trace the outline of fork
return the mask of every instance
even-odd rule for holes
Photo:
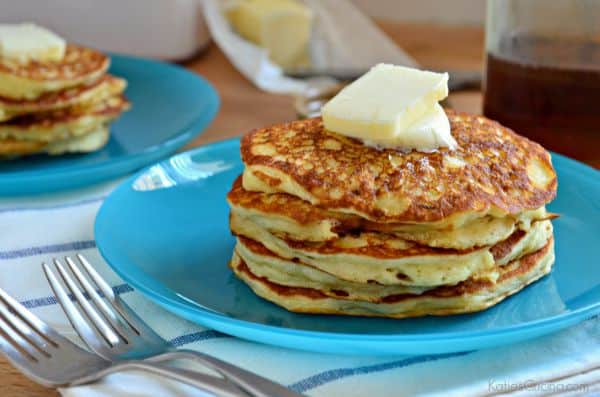
[[[83,255],[77,254],[83,273],[71,257],[64,257],[68,267],[95,306],[85,297],[75,281],[58,259],[52,260],[68,290],[79,304],[80,308],[75,305],[62,285],[47,264],[42,264],[45,275],[56,297],[76,331],[92,351],[111,361],[127,360],[133,357],[145,359],[154,362],[184,358],[196,361],[215,371],[254,397],[297,397],[302,396],[277,383],[206,354],[191,350],[178,350],[154,331],[117,295],[113,291],[105,280],[100,276]],[[91,285],[90,278],[97,288]],[[101,292],[105,299],[96,291]]]
[[[140,360],[115,363],[84,350],[66,338],[62,336],[1,289],[0,290],[0,350],[11,363],[33,381],[48,387],[59,387],[80,385],[96,381],[110,374],[127,370],[143,370],[187,383],[207,392],[226,397],[240,397],[248,395],[227,381],[207,375],[177,368],[166,368],[157,364]]]

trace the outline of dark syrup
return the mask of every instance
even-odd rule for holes
[[[500,50],[502,57],[487,53],[487,74],[485,87],[484,114],[489,118],[494,119],[550,149],[586,161],[597,161],[600,157],[600,43],[585,43],[574,41],[558,41],[525,37],[517,37],[502,42]]]

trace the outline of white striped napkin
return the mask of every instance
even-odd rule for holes
[[[600,316],[595,317],[559,333],[516,345],[481,351],[435,356],[368,357],[323,355],[268,346],[242,340],[200,327],[177,317],[151,303],[112,273],[95,248],[93,226],[95,215],[103,200],[117,182],[112,182],[81,190],[35,197],[0,198],[0,286],[58,330],[75,338],[74,332],[54,299],[41,271],[40,263],[54,257],[83,252],[123,298],[156,330],[175,345],[200,350],[280,382],[299,392],[312,396],[345,396],[494,395],[512,392],[516,395],[532,396],[568,392],[574,395],[600,393]],[[199,396],[203,394],[189,387],[141,373],[126,373],[111,376],[98,384],[61,390],[63,396]]]

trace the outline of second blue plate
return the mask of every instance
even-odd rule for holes
[[[11,161],[0,162],[0,195],[26,194],[48,192],[91,184],[126,174],[167,156],[199,134],[213,119],[219,107],[219,99],[217,93],[209,83],[199,76],[180,67],[161,62],[135,57],[113,55],[109,72],[128,81],[126,95],[132,104],[132,108],[111,125],[111,139],[104,148],[94,153],[57,156],[33,156]]]
[[[559,180],[558,196],[548,209],[561,215],[554,221],[557,259],[552,273],[522,291],[488,310],[473,314],[400,320],[299,314],[289,312],[256,296],[247,286],[235,278],[227,266],[235,242],[228,229],[228,209],[225,196],[235,178],[242,170],[238,141],[226,141],[177,155],[130,178],[108,197],[97,215],[95,232],[98,248],[110,265],[122,278],[151,299],[174,313],[203,325],[235,336],[269,344],[321,352],[376,355],[433,354],[463,351],[507,344],[549,333],[579,322],[600,312],[600,269],[597,265],[597,248],[600,242],[600,172],[559,155],[553,157]]]

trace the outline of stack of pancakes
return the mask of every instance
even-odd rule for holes
[[[106,74],[110,61],[106,55],[91,49],[68,44],[63,60],[57,61],[42,61],[30,60],[25,63],[0,57],[0,157],[9,158],[39,153],[58,154],[73,152],[88,152],[96,150],[105,145],[109,137],[108,124],[130,106],[122,94],[127,83],[122,79]]]
[[[431,153],[380,150],[368,147],[358,141],[325,130],[319,117],[252,131],[241,139],[241,153],[245,168],[227,196],[231,208],[230,225],[238,241],[229,267],[260,296],[295,312],[393,317],[397,318],[428,315],[443,315],[477,311],[490,307],[548,273],[554,262],[552,224],[544,206],[555,197],[557,181],[549,153],[539,145],[486,118],[447,111],[453,134],[460,147],[454,151],[444,149]]]

